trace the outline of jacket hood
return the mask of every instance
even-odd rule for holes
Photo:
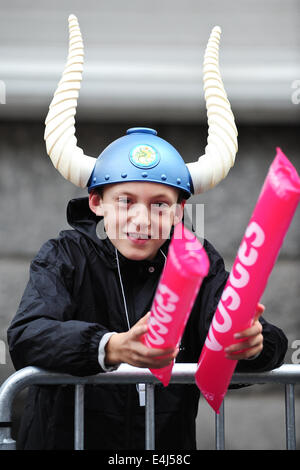
[[[89,206],[89,197],[84,197],[70,200],[67,207],[67,220],[70,226],[81,233],[87,236],[95,242],[99,244],[99,238],[96,233],[97,225],[103,217],[98,216],[92,212]]]
[[[104,224],[100,222],[104,220],[102,216],[98,216],[92,212],[89,206],[89,197],[83,197],[70,200],[67,207],[67,220],[69,225],[74,229],[90,239],[96,244],[99,254],[104,254],[105,261],[109,261],[110,267],[117,267],[117,263],[115,253],[115,247],[107,236],[101,237],[99,232],[105,233]],[[118,256],[120,264],[126,264],[124,263],[140,266],[142,264],[146,266],[151,265],[163,266],[165,261],[164,257],[159,251],[153,260],[146,260],[142,261],[130,260],[118,252]],[[166,256],[171,237],[162,245],[161,249]],[[172,228],[171,235],[173,232]]]

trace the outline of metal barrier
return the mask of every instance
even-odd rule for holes
[[[91,384],[121,384],[146,383],[145,430],[145,450],[155,450],[155,434],[154,391],[155,383],[159,383],[149,370],[132,367],[126,364],[122,364],[117,371],[104,373],[92,376],[80,377],[51,372],[35,367],[27,367],[16,372],[5,381],[0,389],[0,450],[16,450],[16,442],[11,438],[12,408],[14,398],[21,390],[31,385],[64,385],[71,384],[75,386],[74,437],[74,449],[83,451],[84,445],[84,386]],[[300,365],[288,364],[268,372],[256,373],[234,373],[230,384],[249,384],[280,383],[285,385],[286,449],[296,449],[295,404],[294,385],[300,383]],[[174,365],[170,384],[193,384],[197,364],[182,364],[178,363]],[[224,406],[222,405],[220,414],[216,414],[215,426],[216,434],[216,449],[220,450],[225,448],[224,415]]]

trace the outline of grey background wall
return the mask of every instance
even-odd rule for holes
[[[0,320],[0,339],[6,344],[6,330],[17,308],[27,281],[30,261],[42,244],[67,226],[65,211],[69,198],[85,196],[85,191],[74,187],[57,174],[45,152],[43,137],[43,121],[67,54],[67,17],[69,13],[77,14],[84,37],[86,49],[86,64],[77,117],[77,142],[88,154],[97,156],[108,143],[124,134],[127,128],[140,125],[153,127],[179,150],[187,162],[194,160],[203,153],[207,136],[207,129],[202,87],[201,61],[208,35],[212,26],[219,23],[223,29],[221,60],[224,82],[235,114],[239,132],[239,150],[235,165],[226,180],[213,190],[191,200],[204,205],[204,234],[225,258],[229,270],[278,145],[300,171],[299,132],[300,92],[299,39],[299,2],[295,1],[202,1],[124,2],[120,0],[93,2],[44,2],[15,0],[8,3],[0,1]],[[285,448],[283,390],[279,387],[255,386],[244,390],[229,392],[226,402],[227,428],[226,447],[236,449]],[[300,244],[299,239],[300,215],[297,211],[262,299],[266,306],[265,317],[283,329],[288,337],[289,345],[286,362],[291,362],[296,340],[300,340],[299,306],[300,300]],[[214,444],[213,415],[205,401],[200,400],[198,423],[198,448],[212,448]],[[5,364],[0,364],[0,383],[14,371],[6,345]],[[16,424],[22,409],[22,395],[16,404]],[[300,431],[299,404],[296,409],[298,436]]]

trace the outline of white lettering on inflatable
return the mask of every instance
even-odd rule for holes
[[[246,286],[250,280],[250,275],[245,266],[249,267],[253,265],[257,262],[259,255],[259,251],[256,249],[262,246],[265,240],[265,235],[263,230],[256,222],[252,221],[247,228],[242,242],[238,251],[238,260],[234,265],[229,277],[229,281],[232,285],[227,285],[224,290],[218,305],[216,314],[214,316],[205,343],[207,348],[214,351],[219,351],[223,349],[222,345],[215,339],[214,330],[220,333],[224,333],[230,330],[232,326],[232,320],[226,308],[232,311],[236,311],[240,307],[241,301],[240,295],[236,289],[240,289]],[[223,322],[221,325],[217,319],[217,313],[223,318]],[[231,302],[224,307],[223,302],[226,302],[229,298]],[[234,273],[234,268],[240,276],[238,279]],[[252,241],[248,240],[253,237]]]
[[[213,319],[212,324],[215,330],[221,333],[226,333],[224,332],[229,331],[232,325],[232,321],[230,316],[226,310],[222,302],[223,301],[220,301],[218,307],[218,311],[223,318],[223,323],[221,324],[218,322],[215,314]]]
[[[255,222],[254,221],[250,223],[246,230],[245,236],[248,238],[250,238],[254,233],[256,236],[256,238],[252,241],[252,245],[256,247],[258,247],[262,246],[265,240],[265,236],[264,232],[260,226]]]
[[[164,325],[172,320],[170,313],[176,311],[176,304],[179,300],[179,296],[175,293],[167,286],[164,284],[160,284],[155,298],[155,304],[152,310],[152,314],[151,319],[149,323],[148,332],[146,338],[147,344],[158,346],[163,345],[165,341],[164,337],[168,332],[168,328]]]
[[[156,346],[161,345],[164,343],[164,338],[160,335],[166,335],[168,331],[168,328],[158,321],[156,318],[152,317],[150,322],[149,323],[148,327],[148,331],[151,335],[151,339],[150,340],[151,344],[156,345]]]
[[[241,245],[238,252],[239,257],[241,262],[246,266],[251,266],[255,264],[257,260],[258,255],[258,251],[254,248],[250,248],[248,255],[246,254],[248,247],[247,242],[248,241],[244,240]],[[250,244],[255,247],[260,247],[264,243],[265,237],[264,233],[260,226],[255,222],[251,222],[247,228],[245,234],[245,238],[250,238],[254,233],[255,239]]]
[[[245,287],[248,283],[250,278],[248,271],[238,262],[233,268],[235,268],[231,270],[230,276],[229,278],[230,282],[234,287],[239,288]],[[240,274],[240,278],[236,278],[234,274],[234,269]]]
[[[233,310],[233,311],[238,309],[240,305],[240,298],[238,293],[229,285],[224,289],[221,299],[225,302],[227,299],[231,299],[231,301],[229,305],[227,305],[228,309]]]
[[[175,305],[178,301],[180,297],[176,294],[164,284],[160,284],[159,290],[156,297],[157,299],[158,304],[160,305],[162,309],[168,312],[170,312],[174,311],[176,307]],[[166,300],[164,300],[163,295],[166,295]]]
[[[154,305],[153,310],[153,314],[156,319],[157,317],[157,320],[163,323],[168,323],[172,320],[172,316],[168,313],[161,309],[159,305]],[[174,306],[174,311],[175,309],[175,304]]]
[[[238,251],[238,255],[240,260],[244,265],[249,266],[255,264],[257,260],[258,254],[257,250],[254,248],[250,248],[248,255],[246,255],[248,248],[247,242],[244,240],[241,245]]]
[[[205,343],[206,347],[214,351],[219,351],[223,349],[221,345],[219,344],[214,335],[212,326],[211,324]]]

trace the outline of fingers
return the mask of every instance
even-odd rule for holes
[[[258,303],[256,308],[255,317],[254,315],[254,320],[253,320],[254,322],[259,319],[259,318],[263,313],[265,310],[265,306],[263,304],[259,303]]]
[[[140,319],[130,330],[125,333],[119,334],[121,342],[118,348],[121,361],[137,367],[148,368],[161,368],[171,364],[176,357],[179,351],[179,348],[173,347],[165,349],[151,348],[147,347],[141,340],[143,335],[147,333],[149,320],[151,312],[148,312],[145,316]]]
[[[262,330],[262,326],[259,321],[259,318],[265,310],[265,306],[262,304],[258,303],[257,305],[255,314],[251,327],[248,328],[242,331],[235,334],[234,337],[237,339],[243,338],[257,334],[259,334]],[[258,332],[257,330],[257,326],[259,330]]]
[[[144,316],[126,333],[124,348],[123,346],[123,354],[125,354],[125,362],[137,367],[150,368],[159,368],[164,367],[172,363],[178,353],[179,349],[174,347],[165,349],[151,348],[147,347],[141,340],[142,336],[148,331],[148,322],[150,315],[150,311]]]
[[[248,340],[248,341],[232,345],[225,349],[225,354],[226,352],[225,358],[233,360],[239,360],[248,359],[254,356],[262,351],[263,347],[263,338],[258,338],[254,340]]]
[[[150,317],[151,313],[150,311],[148,312],[146,312],[148,313],[144,315],[135,325],[146,324],[148,321]]]
[[[142,324],[140,325],[136,324],[130,331],[132,338],[133,339],[137,341],[141,338],[140,337],[147,333],[148,327],[148,325],[146,324]]]
[[[257,305],[257,310],[261,311],[259,312],[262,313],[263,313],[265,309],[265,306],[263,304],[259,303]]]
[[[261,352],[263,348],[263,342],[262,327],[261,323],[257,320],[251,327],[241,332],[235,334],[234,338],[242,340],[225,348],[226,358],[236,360],[248,359],[253,356]]]
[[[234,335],[235,339],[241,339],[250,337],[261,334],[262,330],[262,326],[258,319],[256,320],[251,327],[248,328],[242,331],[237,333]]]
[[[148,312],[145,316],[140,319],[131,329],[130,331],[131,331],[133,337],[138,340],[140,337],[141,336],[147,332],[148,328],[148,321],[150,317],[151,312]]]
[[[134,328],[139,327],[137,326],[142,326],[147,325],[150,317],[151,312],[149,312],[141,318],[133,327]]]
[[[160,349],[154,349],[148,348],[144,345],[140,343],[140,345],[136,347],[132,354],[130,359],[130,363],[138,367],[149,368],[161,368],[166,366],[172,363],[178,353],[178,348],[170,348],[166,350]]]

